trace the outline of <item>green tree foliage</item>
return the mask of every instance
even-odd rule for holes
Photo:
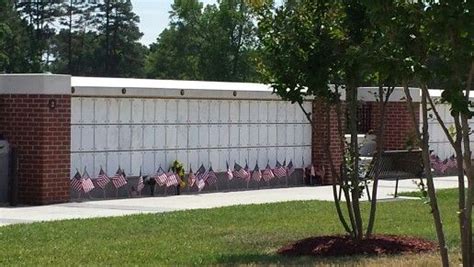
[[[16,1],[16,7],[20,12],[24,21],[28,22],[27,33],[28,37],[31,38],[28,61],[30,61],[32,66],[32,71],[36,72],[40,72],[46,69],[51,60],[50,55],[51,41],[56,31],[55,25],[54,25],[56,18],[60,16],[60,5],[61,1],[53,1],[32,0],[28,1]]]
[[[95,53],[97,61],[98,69],[95,75],[114,77],[139,77],[143,75],[144,60],[146,52],[146,48],[138,42],[142,35],[138,28],[139,18],[132,10],[132,5],[130,0],[120,1],[105,0],[98,3],[94,8],[94,17],[93,24],[96,28],[99,36],[99,46]]]
[[[196,0],[176,0],[173,5],[170,14],[171,21],[169,27],[161,33],[156,43],[152,44],[146,66],[147,76],[153,78],[186,79],[227,81],[254,81],[258,79],[256,68],[256,28],[253,22],[253,16],[244,0],[220,0],[217,5],[209,5],[204,8],[202,3]]]
[[[369,76],[370,66],[368,59],[373,47],[373,27],[368,19],[366,7],[359,1],[286,1],[283,6],[274,8],[272,3],[263,3],[259,8],[259,32],[264,54],[263,61],[266,82],[271,83],[276,93],[286,100],[298,103],[312,123],[310,112],[303,109],[302,102],[306,96],[314,96],[326,100],[330,105],[335,104],[336,111],[340,118],[342,113],[339,102],[339,90],[344,88],[346,92],[349,127],[351,135],[351,141],[348,147],[348,156],[339,175],[336,170],[337,167],[331,164],[331,170],[334,184],[341,184],[347,204],[348,220],[344,216],[334,187],[336,209],[340,220],[347,232],[357,239],[361,239],[364,235],[359,201],[362,191],[359,169],[357,135],[357,88],[363,85]],[[344,149],[342,123],[339,121],[341,147]],[[332,163],[331,151],[327,148],[328,157]],[[335,84],[336,91],[331,88],[330,84]],[[328,111],[333,108],[328,106]]]
[[[0,72],[12,73],[13,72],[28,72],[35,71],[32,60],[30,60],[31,56],[32,41],[33,41],[28,33],[29,31],[28,24],[20,18],[20,13],[16,11],[11,1],[7,0],[0,0]]]

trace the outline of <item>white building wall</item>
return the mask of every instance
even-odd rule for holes
[[[145,174],[153,173],[161,166],[166,170],[175,159],[184,163],[187,170],[191,164],[194,171],[203,163],[207,168],[211,163],[214,171],[225,171],[227,160],[233,167],[234,161],[244,166],[246,159],[252,169],[257,161],[261,169],[269,162],[273,167],[276,160],[292,160],[296,167],[301,167],[303,159],[308,165],[311,161],[311,127],[297,105],[271,98],[239,99],[206,99],[206,94],[200,99],[187,99],[183,97],[135,97],[82,95],[77,93],[72,99],[72,117],[71,176],[76,169],[82,170],[86,166],[90,174],[96,176],[101,166],[109,175],[114,173],[120,165],[128,175],[137,175],[141,166]],[[311,102],[304,102],[305,109],[311,110]]]
[[[430,142],[429,140],[430,149],[443,160],[454,155],[454,151],[445,134],[433,113],[428,120],[429,128]],[[454,122],[453,118],[450,114],[449,105],[439,103],[435,105],[438,112],[448,128],[454,127]],[[474,147],[474,136],[471,135],[471,145],[470,143],[471,151]],[[470,120],[469,124],[471,129],[474,129],[474,121]]]

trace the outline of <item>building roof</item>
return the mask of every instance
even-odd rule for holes
[[[267,85],[256,83],[226,82],[202,81],[178,80],[143,79],[129,78],[114,78],[92,77],[87,77],[73,76],[71,79],[71,86],[76,87],[104,87],[127,88],[144,88],[175,89],[200,90],[239,91],[249,91],[268,92],[272,92],[272,88]]]

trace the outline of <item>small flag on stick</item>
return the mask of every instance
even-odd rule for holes
[[[278,178],[281,178],[286,176],[286,170],[284,166],[277,160],[275,168],[273,170],[274,175]]]
[[[189,188],[191,188],[195,185],[196,179],[196,177],[193,172],[192,169],[191,165],[190,164],[190,168],[188,176],[188,184]]]
[[[234,176],[232,171],[231,170],[229,166],[229,164],[226,160],[226,169],[227,167],[226,173],[226,177],[227,175],[228,180],[232,180]]]
[[[275,177],[269,164],[268,162],[267,165],[265,169],[264,169],[262,173],[262,177],[264,181],[268,182]]]
[[[179,183],[178,178],[176,174],[170,170],[167,171],[169,172],[165,175],[167,176],[166,187],[175,186],[177,186]]]
[[[201,166],[196,173],[196,177],[197,179],[196,184],[197,186],[199,191],[200,191],[205,187],[207,178],[209,174],[208,173],[208,172],[202,164]]]
[[[140,194],[141,192],[142,191],[144,187],[144,182],[141,168],[140,166],[140,170],[137,186],[137,190]]]
[[[294,165],[293,164],[292,160],[290,160],[286,169],[287,169],[287,176],[291,176],[294,173],[295,169]]]
[[[259,168],[258,164],[257,162],[251,176],[252,180],[254,180],[258,182],[262,179],[262,174]]]
[[[127,184],[127,181],[125,177],[125,173],[123,169],[119,168],[121,167],[119,166],[117,171],[114,177],[112,177],[112,182],[115,188],[117,189]]]
[[[82,183],[82,177],[78,169],[75,174],[71,180],[71,185],[72,189],[76,191],[77,192],[81,192],[83,190]]]
[[[94,186],[90,176],[87,171],[86,168],[87,167],[84,167],[83,176],[82,175],[83,180],[82,181],[83,189],[85,193],[88,193],[94,189]]]
[[[106,186],[110,181],[110,179],[105,172],[101,166],[98,177],[97,176],[96,182],[99,188],[104,189]]]
[[[234,163],[234,168],[233,175],[237,178],[243,179],[247,179],[248,173],[245,169],[238,164],[236,163]]]
[[[216,173],[213,170],[211,165],[210,168],[209,168],[207,177],[206,181],[205,181],[207,185],[211,185],[216,184],[218,180],[217,177]]]
[[[159,186],[163,186],[166,185],[167,180],[167,176],[163,169],[162,170],[161,166],[160,166],[156,173],[154,178],[156,182]]]

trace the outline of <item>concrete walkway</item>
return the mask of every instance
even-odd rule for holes
[[[193,209],[203,209],[236,205],[258,204],[302,200],[316,200],[333,201],[331,186],[319,186],[317,187],[300,187],[231,192],[213,193],[160,197],[129,198],[125,199],[91,201],[39,206],[17,207],[0,207],[0,226],[11,224],[70,219],[117,216],[144,213],[154,213]],[[378,195],[380,200],[393,200],[395,181],[380,181]],[[457,177],[443,177],[434,179],[437,189],[457,187]],[[399,184],[399,192],[418,191],[417,187],[411,180],[401,180]]]

